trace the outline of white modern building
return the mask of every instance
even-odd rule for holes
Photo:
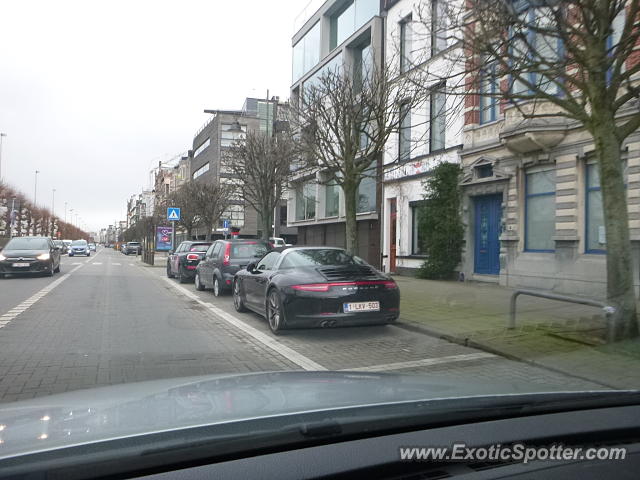
[[[416,68],[422,69],[431,91],[424,103],[407,109],[399,132],[389,140],[384,159],[382,221],[382,251],[384,271],[411,274],[423,263],[425,257],[418,227],[418,210],[424,199],[425,189],[423,183],[435,166],[442,162],[459,163],[459,152],[462,147],[462,133],[464,122],[462,87],[462,76],[457,74],[463,70],[462,50],[453,38],[455,34],[446,28],[450,8],[455,7],[455,2],[436,0],[417,2],[413,0],[385,0],[383,6],[385,25],[385,55],[387,63],[402,75]]]

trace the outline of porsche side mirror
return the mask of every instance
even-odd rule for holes
[[[247,265],[246,270],[251,273],[255,272],[256,264],[255,262],[251,262]]]

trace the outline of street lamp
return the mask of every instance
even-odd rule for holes
[[[1,162],[2,158],[2,139],[8,135],[0,132],[0,183],[2,180],[2,168],[1,170],[2,164]]]
[[[67,202],[65,202],[64,205],[64,220],[66,224],[67,218]]]
[[[35,170],[35,174],[34,193],[34,206],[38,207],[37,206],[37,177],[40,172],[39,170]]]

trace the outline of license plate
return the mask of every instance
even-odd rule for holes
[[[14,263],[13,262],[12,267],[17,267],[15,268],[22,267],[28,267],[31,265],[28,263]]]
[[[379,301],[370,301],[368,302],[360,302],[344,303],[343,308],[345,313],[358,312],[380,311],[380,305]]]

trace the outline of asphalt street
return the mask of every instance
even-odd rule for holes
[[[230,294],[216,299],[210,291],[197,292],[192,284],[179,284],[175,279],[167,279],[162,264],[154,268],[145,266],[136,258],[108,249],[101,249],[90,257],[63,257],[61,273],[51,277],[10,277],[0,281],[0,402],[6,402],[80,389],[130,382],[208,374],[287,370],[326,370],[387,371],[424,374],[453,378],[548,385],[557,388],[592,388],[597,386],[578,379],[449,342],[401,326],[387,326],[289,331],[278,337],[271,334],[264,319],[253,313],[239,314],[234,310]]]

